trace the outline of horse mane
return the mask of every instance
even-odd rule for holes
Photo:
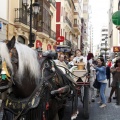
[[[12,65],[10,56],[9,51],[6,45],[6,43],[2,42],[0,42],[0,55],[2,59],[2,62],[5,61],[7,65],[10,69],[13,73],[13,66]]]
[[[30,73],[30,77],[34,77],[37,81],[40,77],[40,67],[39,62],[37,58],[37,54],[36,51],[23,44],[16,42],[15,45],[15,47],[18,53],[19,64],[18,71],[19,78],[21,78],[23,75],[25,71],[24,71],[26,67],[28,69]]]

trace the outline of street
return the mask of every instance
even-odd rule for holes
[[[116,100],[113,100],[112,98],[112,103],[107,103],[107,107],[103,108],[104,109],[99,108],[99,104],[97,102],[99,101],[99,97],[98,99],[97,97],[95,102],[90,104],[90,116],[89,120],[120,120],[120,106],[116,105]],[[65,114],[66,114],[63,120],[71,120],[70,117],[70,106],[67,106]],[[83,104],[79,103],[79,114],[76,120],[84,120],[86,119],[83,119],[82,112],[82,105]],[[106,93],[107,98],[108,98],[110,90],[110,88],[107,88]]]
[[[98,99],[97,97],[95,102],[90,104],[90,116],[89,120],[120,120],[120,106],[116,105],[116,100],[113,100],[112,98],[112,103],[107,103],[107,107],[103,108],[104,109],[99,108],[99,104],[96,102],[99,101],[99,97]],[[67,105],[66,106],[65,115],[63,119],[64,120],[71,120],[70,116],[71,108],[70,102],[69,101]],[[79,107],[79,112],[78,116],[76,120],[85,120],[82,115],[82,106],[81,102],[79,102],[79,106],[78,109]],[[107,88],[106,93],[108,99],[108,97],[109,93],[110,89],[111,88]],[[0,113],[0,120],[2,120],[2,113]]]

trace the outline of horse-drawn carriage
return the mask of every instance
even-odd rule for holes
[[[54,62],[52,59],[55,55],[54,53],[50,52],[43,54],[43,57],[42,57],[38,60],[37,52],[27,46],[14,41],[16,40],[14,36],[11,41],[6,44],[4,42],[0,42],[0,55],[2,59],[2,62],[5,61],[6,65],[9,70],[11,77],[8,82],[4,84],[4,81],[6,81],[6,79],[0,83],[0,91],[4,92],[2,91],[9,89],[8,92],[9,91],[6,98],[3,102],[3,106],[4,111],[3,120],[62,120],[64,113],[65,105],[69,99],[70,100],[72,101],[72,108],[71,119],[75,119],[76,116],[77,118],[78,110],[78,97],[82,99],[81,100],[83,104],[84,112],[84,116],[85,118],[89,118],[89,100],[88,95],[89,87],[89,83],[88,81],[84,81],[82,80],[82,76],[79,77],[74,75],[73,73],[69,72],[69,70],[65,69],[66,73],[65,75]],[[77,81],[74,81],[73,77],[77,78]],[[86,76],[85,74],[84,77]]]

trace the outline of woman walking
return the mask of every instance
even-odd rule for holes
[[[111,98],[114,92],[115,92],[116,95],[116,86],[118,81],[120,81],[120,58],[117,60],[116,61],[115,65],[112,69],[111,67],[111,71],[113,76],[113,80],[111,86],[112,87],[110,93],[110,95],[108,99],[108,103],[112,102],[111,101]],[[115,97],[116,97],[116,96],[115,95]]]
[[[93,65],[92,66],[96,69],[97,73],[96,76],[99,83],[100,81],[100,94],[102,106],[101,104],[100,108],[102,108],[106,107],[106,103],[105,90],[107,85],[106,72],[106,68],[104,63],[104,59],[102,58],[100,58],[96,61],[98,62],[98,66],[97,67]]]

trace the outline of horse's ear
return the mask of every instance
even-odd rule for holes
[[[7,44],[8,49],[11,50],[13,47],[14,49],[16,38],[15,40],[15,36],[12,37],[12,38]]]

